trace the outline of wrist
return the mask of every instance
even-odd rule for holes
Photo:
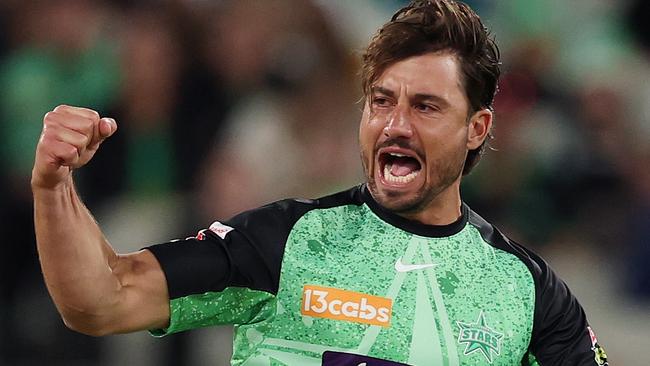
[[[31,182],[31,186],[32,192],[35,197],[40,194],[50,194],[50,193],[67,191],[73,187],[73,182],[71,173],[62,179],[50,178],[43,177],[42,174],[38,174],[35,170],[32,173]]]

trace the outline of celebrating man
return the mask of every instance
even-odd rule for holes
[[[117,131],[116,122],[87,109],[60,105],[45,116],[32,179],[38,247],[47,286],[67,326],[92,336],[149,329],[158,336],[200,327],[219,324],[235,324],[233,365],[480,365],[605,365],[607,360],[586,320],[583,310],[566,286],[538,256],[509,239],[461,201],[459,183],[480,158],[493,122],[492,105],[499,75],[499,51],[476,14],[465,4],[449,0],[417,0],[399,11],[377,33],[364,53],[362,79],[365,101],[359,132],[361,155],[367,183],[317,200],[283,200],[239,215],[223,223],[216,222],[195,237],[152,246],[139,252],[123,255],[115,253],[74,190],[71,172],[89,162],[103,140]]]

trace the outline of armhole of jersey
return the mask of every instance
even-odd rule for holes
[[[525,355],[523,360],[522,361],[522,366],[541,366],[539,362],[533,353],[529,350]]]

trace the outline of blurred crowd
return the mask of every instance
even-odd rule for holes
[[[363,182],[357,145],[361,92],[358,80],[359,54],[375,30],[404,2],[395,0],[119,0],[1,0],[0,7],[0,185],[0,254],[0,365],[99,365],[122,364],[113,352],[151,352],[157,355],[130,364],[203,365],[194,355],[200,341],[192,332],[158,341],[158,348],[146,349],[147,340],[112,337],[96,339],[69,332],[59,318],[42,282],[35,249],[29,180],[43,115],[59,104],[84,106],[116,119],[119,132],[104,143],[90,165],[75,173],[77,188],[118,251],[132,251],[153,243],[191,235],[214,221],[283,197],[314,197]],[[503,55],[503,75],[496,101],[496,125],[490,151],[463,184],[463,196],[470,206],[519,241],[539,251],[579,246],[615,268],[618,292],[607,296],[623,297],[645,305],[650,298],[650,120],[650,3],[642,1],[468,0],[496,36]],[[211,344],[226,354],[228,346]]]

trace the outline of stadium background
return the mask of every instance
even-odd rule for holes
[[[150,1],[53,0],[41,1],[1,0],[0,5],[0,289],[0,365],[226,365],[231,345],[228,328],[209,328],[155,341],[144,333],[94,339],[66,330],[45,291],[35,252],[29,178],[43,114],[60,103],[91,107],[117,119],[120,128],[89,166],[76,173],[79,189],[118,251],[132,251],[151,243],[188,236],[219,218],[285,196],[313,197],[361,181],[356,143],[360,90],[357,77],[359,54],[373,32],[404,2],[392,0]],[[650,56],[649,3],[641,0],[616,1],[598,0],[469,0],[496,35],[503,54],[503,76],[496,104],[496,127],[492,150],[463,186],[464,200],[515,238],[542,253],[576,292],[612,362],[617,365],[647,365],[650,327]]]

